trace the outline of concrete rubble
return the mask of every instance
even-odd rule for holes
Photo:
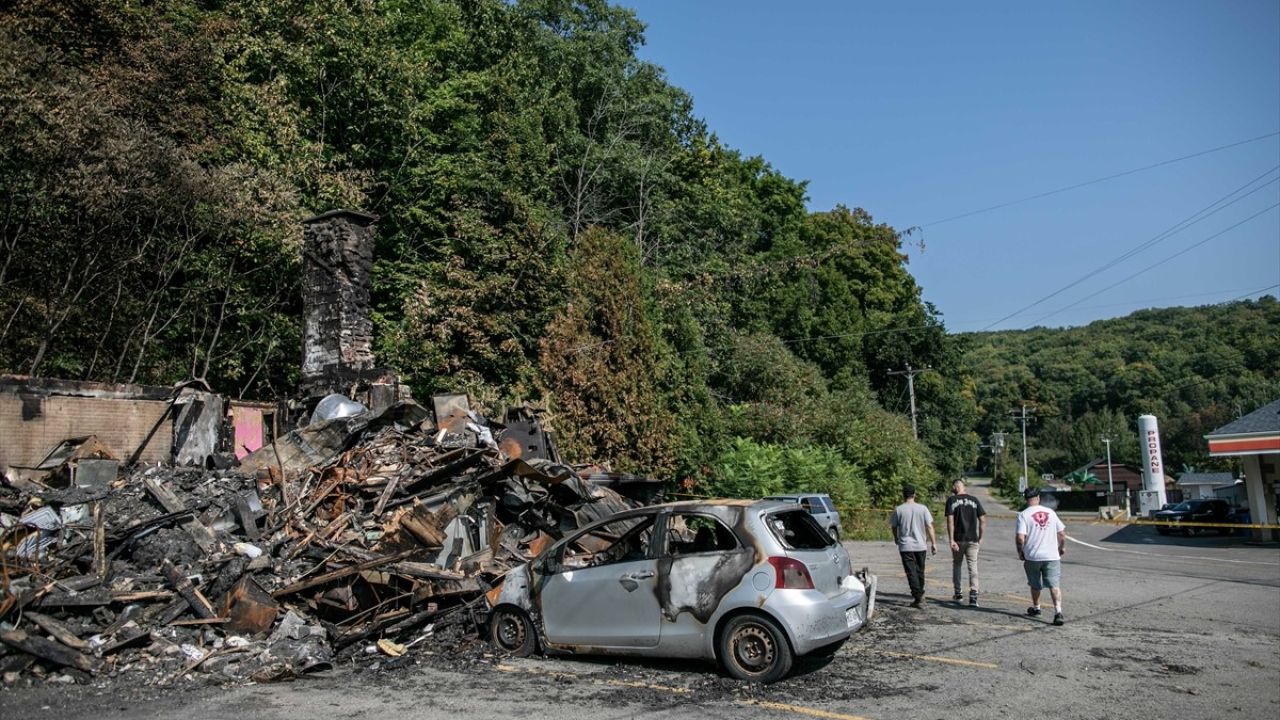
[[[43,482],[0,487],[0,676],[5,685],[28,681],[91,683],[104,678],[123,678],[140,685],[165,685],[200,677],[217,681],[273,681],[347,664],[400,662],[418,652],[441,654],[479,638],[486,594],[511,566],[528,560],[564,533],[612,513],[659,499],[655,482],[563,464],[536,408],[511,408],[499,422],[472,412],[465,395],[437,396],[431,410],[403,400],[375,414],[354,403],[336,403],[347,410],[284,435],[228,470],[154,465],[128,467],[101,452],[52,469]]]

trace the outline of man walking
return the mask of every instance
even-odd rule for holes
[[[890,523],[907,578],[913,600],[910,607],[921,608],[924,595],[924,582],[926,558],[926,549],[930,552],[936,554],[936,541],[932,515],[927,507],[916,502],[916,492],[914,486],[906,485],[903,489],[904,502],[896,507],[891,517]]]
[[[1040,491],[1035,488],[1028,488],[1023,492],[1029,506],[1016,516],[1016,544],[1019,557],[1024,563],[1024,569],[1030,588],[1031,604],[1026,613],[1034,617],[1041,616],[1040,597],[1043,588],[1049,588],[1055,611],[1053,625],[1064,625],[1065,618],[1062,612],[1062,594],[1060,586],[1061,568],[1060,558],[1065,554],[1065,527],[1054,511],[1040,504]]]
[[[987,519],[985,511],[978,499],[967,494],[964,480],[958,479],[953,482],[953,494],[946,501],[945,510],[947,529],[952,555],[953,601],[958,602],[962,601],[962,560],[967,565],[969,580],[969,606],[977,608],[980,589],[977,562],[980,542],[985,533]]]

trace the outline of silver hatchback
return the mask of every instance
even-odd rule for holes
[[[797,656],[832,654],[872,617],[877,579],[865,568],[855,574],[848,552],[798,505],[771,501],[718,500],[672,503],[626,511],[581,528],[545,549],[536,559],[512,569],[489,594],[488,634],[492,642],[504,652],[525,656],[539,649],[548,652],[716,659],[730,676],[768,683],[786,676]]]

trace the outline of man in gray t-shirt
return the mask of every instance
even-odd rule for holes
[[[926,557],[926,551],[936,554],[936,541],[932,515],[927,507],[916,502],[916,492],[914,486],[906,485],[903,489],[904,502],[896,507],[889,522],[901,557],[913,600],[911,607],[921,608],[924,595],[924,581]]]

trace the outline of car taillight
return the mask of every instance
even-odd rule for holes
[[[775,568],[776,574],[775,589],[814,589],[814,584],[805,564],[797,560],[786,557],[769,557],[768,562]]]

